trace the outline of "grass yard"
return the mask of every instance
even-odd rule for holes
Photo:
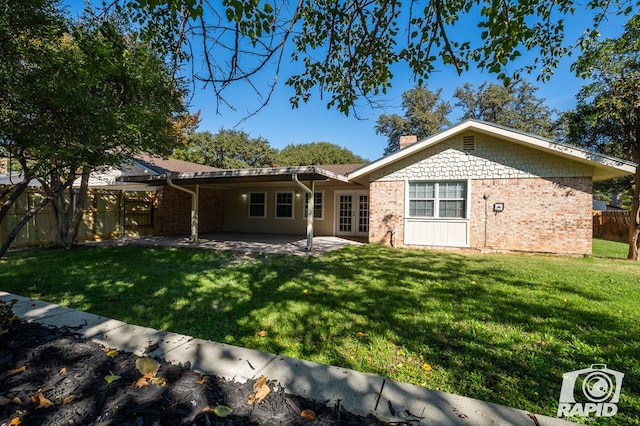
[[[260,350],[378,374],[401,381],[507,405],[555,417],[563,373],[602,363],[625,374],[618,413],[613,419],[599,418],[594,424],[640,424],[640,265],[611,257],[627,257],[621,248],[612,249],[609,242],[594,241],[594,256],[581,258],[519,255],[487,255],[391,249],[375,245],[348,247],[317,258],[278,255],[254,257],[210,250],[125,247],[90,247],[68,251],[44,250],[12,253],[0,262],[0,289],[136,324]]]

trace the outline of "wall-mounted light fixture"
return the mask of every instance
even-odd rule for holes
[[[242,196],[242,200],[246,200],[247,198],[247,193],[242,193],[241,198]]]
[[[298,192],[296,192],[295,195],[296,198],[300,198],[301,194]]]

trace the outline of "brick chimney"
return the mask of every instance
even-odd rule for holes
[[[404,136],[400,136],[399,142],[399,146],[401,150],[402,149],[416,142],[417,142],[417,135],[406,135]]]

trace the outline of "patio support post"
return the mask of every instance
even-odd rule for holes
[[[296,173],[292,173],[292,178],[296,183],[305,193],[309,195],[309,198],[307,202],[307,240],[306,251],[313,251],[313,230],[314,208],[314,180],[310,184],[311,188],[307,187],[301,182],[299,180]]]
[[[169,186],[181,191],[185,192],[191,195],[192,200],[191,207],[191,233],[190,242],[194,243],[198,242],[198,201],[199,185],[196,185],[196,191],[192,191],[186,188],[177,185],[173,183],[170,177],[167,177],[167,182]]]

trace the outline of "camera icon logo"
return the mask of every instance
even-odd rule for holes
[[[564,373],[558,408],[558,417],[587,416],[593,415],[598,416],[611,417],[617,413],[617,404],[619,400],[624,373],[609,369],[605,364],[593,364],[592,367]]]

